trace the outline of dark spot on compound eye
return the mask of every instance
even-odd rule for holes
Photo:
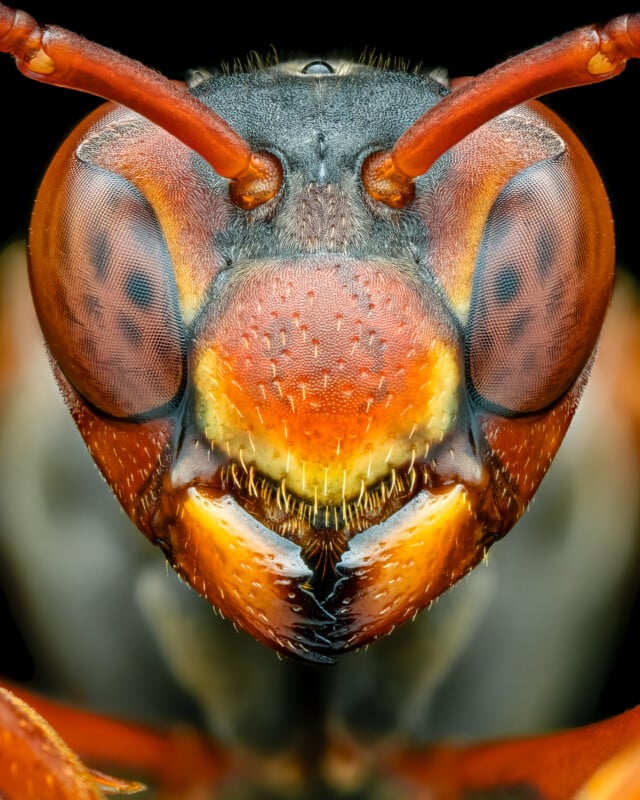
[[[498,303],[502,305],[507,305],[513,301],[517,296],[520,290],[521,284],[521,280],[516,266],[512,264],[507,264],[500,268],[497,274],[494,285],[495,298]]]
[[[318,60],[307,63],[301,70],[301,74],[316,75],[327,75],[334,74],[335,72],[334,68],[326,62],[321,60]]]
[[[538,352],[531,349],[522,354],[520,361],[520,367],[523,372],[533,374],[539,371],[537,368],[540,362]]]
[[[538,266],[538,271],[541,278],[545,280],[555,259],[556,255],[556,245],[554,240],[547,230],[543,230],[537,238],[536,247],[536,262]]]
[[[142,343],[142,333],[138,324],[129,316],[123,314],[118,316],[118,324],[121,331],[128,343],[133,347],[140,347]]]
[[[148,276],[139,271],[133,270],[127,274],[125,286],[125,290],[128,297],[135,306],[146,309],[152,306],[154,299],[153,285]]]
[[[533,319],[533,313],[532,309],[528,308],[517,313],[509,323],[508,328],[508,339],[511,344],[516,344],[529,331],[529,327]]]
[[[90,255],[90,261],[93,265],[96,278],[100,281],[104,281],[108,271],[111,259],[111,248],[109,234],[102,230],[96,230],[90,237],[89,245]]]
[[[89,318],[90,318],[95,322],[101,322],[103,316],[104,308],[102,303],[96,295],[87,292],[82,298],[81,303],[82,308]]]

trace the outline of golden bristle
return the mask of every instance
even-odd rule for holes
[[[368,488],[362,479],[358,494],[350,499],[345,496],[339,504],[321,503],[318,499],[318,487],[314,487],[314,498],[310,500],[294,495],[288,488],[284,477],[277,483],[257,473],[254,466],[232,462],[221,470],[221,487],[233,493],[245,510],[270,529],[300,546],[306,562],[323,578],[329,568],[333,570],[352,537],[372,526],[381,523],[408,501],[428,478],[425,472],[421,481],[412,461],[407,469],[391,468],[385,479]]]

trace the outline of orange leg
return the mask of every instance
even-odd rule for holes
[[[161,785],[168,792],[179,794],[198,786],[212,786],[231,772],[231,765],[218,748],[203,737],[188,731],[156,731],[141,725],[134,725],[100,717],[90,713],[66,707],[17,688],[13,691],[0,687],[0,796],[5,800],[36,800],[98,800],[104,793],[129,794],[143,790],[145,785],[131,781],[123,781],[86,769],[75,753],[90,762],[142,773]]]
[[[10,800],[22,800],[29,798],[40,800],[98,800],[103,797],[102,789],[111,793],[130,794],[145,789],[142,784],[124,781],[91,773],[45,720],[28,705],[7,690],[0,687],[0,790],[3,798]]]
[[[622,798],[626,800],[640,800],[640,738],[635,742],[613,757],[594,773],[577,794],[575,800],[618,800]]]
[[[640,786],[638,742],[640,738],[640,706],[606,721],[561,733],[510,741],[488,743],[467,747],[443,746],[424,751],[406,752],[393,759],[391,769],[397,775],[417,786],[432,800],[459,800],[470,792],[515,790],[534,790],[542,800],[570,800],[581,790],[580,800],[609,800],[614,797],[628,799],[640,797]],[[615,794],[615,788],[623,779],[627,781],[624,794]]]

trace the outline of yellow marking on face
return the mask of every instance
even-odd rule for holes
[[[425,451],[430,444],[439,442],[450,429],[457,415],[460,368],[456,351],[447,344],[436,342],[430,344],[393,379],[394,392],[381,391],[373,400],[368,387],[360,391],[354,384],[346,394],[341,392],[341,379],[333,374],[325,388],[326,375],[309,371],[305,378],[305,396],[293,404],[283,395],[281,383],[266,386],[267,397],[256,403],[256,384],[244,383],[236,378],[227,360],[213,344],[200,357],[194,372],[199,423],[215,448],[227,442],[229,455],[279,483],[286,474],[288,490],[315,503],[320,489],[324,503],[335,504],[362,494],[362,486],[375,484],[394,470],[415,462],[416,442],[422,442]],[[296,383],[295,378],[282,377],[282,383]]]

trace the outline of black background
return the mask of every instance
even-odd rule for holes
[[[155,4],[114,1],[104,4],[30,2],[28,9],[40,22],[57,23],[131,56],[177,79],[187,67],[216,65],[245,55],[252,50],[263,53],[275,47],[282,56],[358,56],[365,47],[432,66],[446,66],[452,75],[474,75],[515,53],[583,24],[602,22],[629,9],[616,3],[579,7],[579,12],[559,11],[556,4],[512,4],[512,16],[506,17],[493,6],[476,5],[467,13],[447,2],[436,8],[430,4],[394,5],[383,15],[358,17],[355,8],[349,21],[342,16],[340,4],[318,2],[298,5],[294,14],[274,9],[265,3],[257,7],[235,2],[226,13],[226,22],[217,14],[220,4],[209,3],[204,10],[181,2],[171,14],[161,13]],[[96,99],[28,81],[17,73],[7,56],[0,64],[2,111],[0,133],[3,202],[0,217],[0,242],[26,236],[30,208],[39,179],[58,144],[80,118],[98,103]],[[640,96],[640,64],[633,64],[617,80],[556,94],[548,102],[578,131],[600,168],[611,196],[618,233],[619,262],[640,273],[640,246],[637,241],[638,201],[635,194],[640,186],[640,160],[638,126],[633,114]],[[640,697],[627,694],[620,677],[632,668],[637,677],[637,662],[622,661],[602,710],[620,710]]]

